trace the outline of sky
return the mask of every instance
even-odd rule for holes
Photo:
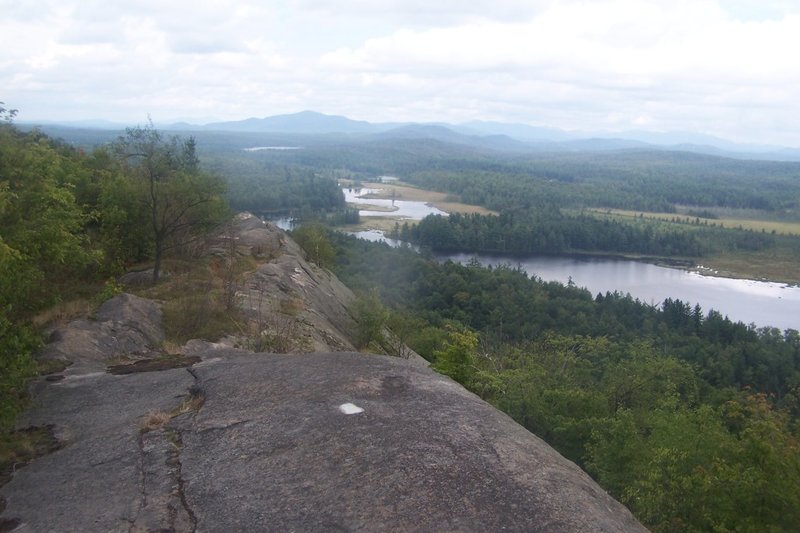
[[[279,0],[230,2],[214,0],[0,0],[0,101],[19,110],[18,121],[102,119],[129,123],[185,121],[195,123],[260,117],[311,110],[369,121],[463,122],[473,120],[493,120],[584,131],[684,131],[709,134],[740,142],[800,147],[800,0]]]

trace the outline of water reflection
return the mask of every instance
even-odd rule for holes
[[[382,231],[378,230],[363,230],[365,231],[349,232],[347,233],[358,238],[373,242],[384,242],[395,248],[400,247],[407,247],[416,251],[419,251],[419,247],[400,240],[387,237]]]
[[[378,193],[378,189],[364,188],[343,188],[346,202],[368,206],[376,206],[382,210],[377,210],[361,209],[358,213],[362,216],[373,216],[395,218],[401,218],[415,220],[420,220],[430,214],[435,214],[447,216],[447,213],[437,208],[420,201],[415,201],[384,199],[363,198],[368,195]]]
[[[657,305],[667,298],[679,299],[692,305],[699,303],[705,312],[714,309],[733,320],[760,326],[800,329],[800,287],[791,287],[780,283],[706,276],[690,271],[621,259],[566,257],[544,257],[514,258],[498,256],[467,254],[440,255],[439,259],[465,263],[474,258],[485,266],[507,264],[520,267],[530,275],[534,275],[546,281],[557,281],[565,284],[571,279],[578,286],[587,288],[593,294],[617,291],[630,294],[644,302]]]
[[[274,224],[281,229],[285,231],[290,231],[294,229],[297,224],[297,220],[293,218],[285,216],[265,216],[264,219]]]

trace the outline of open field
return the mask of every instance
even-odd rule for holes
[[[800,286],[800,265],[797,254],[788,249],[779,249],[767,252],[752,252],[740,251],[734,254],[718,255],[700,259],[703,266],[719,272],[715,276],[751,279],[760,279],[786,283]]]
[[[376,217],[365,216],[361,216],[359,224],[340,226],[340,229],[348,231],[354,231],[377,230],[387,233],[394,229],[397,222],[401,225],[408,223],[411,226],[416,225],[418,221],[414,220],[403,220],[395,218],[375,216]]]
[[[370,204],[354,203],[348,203],[348,206],[352,208],[356,208],[360,210],[367,211],[385,213],[391,213],[396,211],[399,209],[396,207],[391,207],[375,205]],[[378,197],[373,197],[376,199]]]
[[[749,230],[770,232],[786,235],[800,235],[800,222],[786,222],[736,218],[717,218],[713,219],[670,213],[647,212],[615,209],[602,209],[596,208],[588,210],[599,214],[616,216],[624,218],[636,218],[655,219],[667,221],[672,221],[676,220],[680,223],[694,223],[699,219],[700,223],[719,226],[726,228],[739,228]]]
[[[738,250],[712,255],[698,259],[701,264],[709,269],[700,272],[718,271],[713,275],[725,277],[767,280],[792,284],[800,284],[800,252],[795,245],[796,239],[791,238],[800,235],[800,223],[727,218],[715,219],[700,218],[700,223],[719,226],[732,229],[739,228],[756,231],[775,232],[777,236],[776,246],[760,251]],[[642,218],[646,220],[658,220],[671,224],[676,217],[679,224],[696,224],[697,217],[664,213],[632,211],[613,209],[592,209],[588,210],[598,216],[632,220]]]

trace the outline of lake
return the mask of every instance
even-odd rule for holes
[[[628,293],[646,303],[658,305],[667,298],[679,299],[692,305],[699,304],[705,313],[713,309],[735,321],[784,329],[800,329],[800,287],[793,287],[778,283],[741,279],[733,279],[702,275],[696,272],[622,259],[578,257],[557,257],[543,256],[523,258],[468,254],[440,255],[439,260],[450,260],[466,264],[473,257],[486,266],[504,264],[521,267],[530,275],[534,275],[545,281],[556,281],[567,284],[570,279],[578,286],[587,288],[593,294],[618,291]],[[362,216],[401,218],[418,220],[430,214],[448,214],[420,201],[410,201],[370,199],[361,197],[376,191],[367,188],[355,189],[344,188],[346,201],[356,204],[365,204],[397,209],[391,212],[360,210]],[[373,241],[384,241],[393,246],[401,246],[403,242],[388,238],[377,229],[352,233],[361,238]],[[282,220],[284,226],[289,226],[290,220]]]
[[[507,264],[515,267],[519,266],[530,275],[534,275],[546,281],[557,281],[567,284],[570,279],[578,286],[587,288],[593,294],[618,291],[622,293],[628,293],[646,303],[658,305],[667,298],[679,299],[692,305],[699,304],[706,313],[713,308],[732,320],[760,326],[770,326],[782,329],[800,329],[800,288],[777,283],[742,279],[732,279],[702,275],[692,271],[621,259],[574,257],[539,257],[517,258],[476,254],[438,255],[439,259],[465,263],[475,258],[485,266]]]
[[[253,147],[243,148],[243,151],[251,152],[273,150],[281,151],[290,150],[298,150],[302,148],[298,146],[255,146]]]

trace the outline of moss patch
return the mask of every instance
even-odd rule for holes
[[[29,427],[0,435],[0,487],[8,482],[16,470],[28,464],[37,458],[59,449],[64,445],[55,438],[52,425],[37,427]]]

